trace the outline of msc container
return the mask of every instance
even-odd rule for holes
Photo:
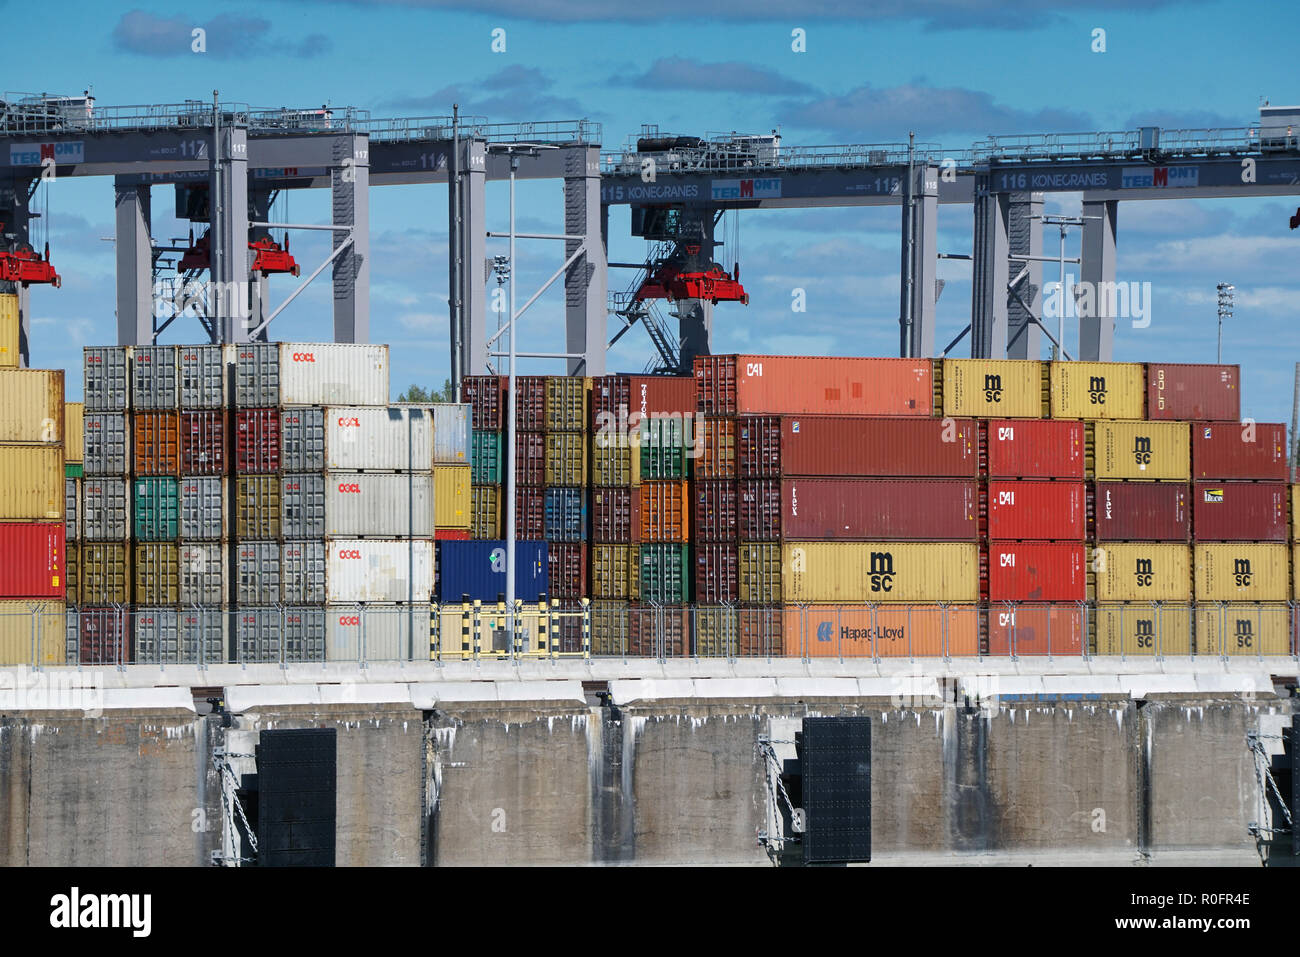
[[[737,440],[738,426],[736,418],[704,417],[702,441],[697,440],[697,448],[702,453],[695,458],[695,473],[697,477],[706,479],[735,478],[738,473],[738,463]]]
[[[547,488],[544,493],[544,537],[551,542],[581,542],[587,538],[587,511],[585,490],[577,488]]]
[[[62,446],[9,446],[0,446],[0,521],[36,521],[41,520],[62,521],[64,516],[65,482]]]
[[[1193,490],[1193,530],[1196,541],[1284,542],[1288,540],[1288,486],[1284,483],[1236,482],[1197,482]]]
[[[227,414],[223,411],[181,411],[179,424],[181,445],[180,468],[181,474],[196,475],[220,475],[226,472],[225,448]]]
[[[82,491],[83,531],[85,539],[91,541],[119,541],[129,539],[132,531],[131,508],[133,493],[131,482],[123,478],[90,476],[84,479]]]
[[[738,484],[729,480],[698,480],[691,486],[691,495],[694,503],[693,532],[696,542],[733,542],[737,540],[739,527],[738,516]],[[748,538],[765,538],[766,536],[753,535]]]
[[[1192,475],[1195,480],[1223,480],[1234,479],[1284,482],[1290,479],[1286,446],[1286,428],[1283,424],[1229,423],[1192,423]]]
[[[179,413],[172,411],[133,412],[132,431],[134,450],[133,470],[138,475],[178,475],[181,467],[181,455],[179,421]]]
[[[350,540],[332,540],[327,543],[327,602],[406,602],[425,603],[430,602],[434,584],[434,557],[432,540],[415,539],[406,541]],[[442,542],[441,546],[475,544],[464,542]]]
[[[0,599],[39,598],[63,599],[66,591],[65,570],[66,566],[65,555],[66,548],[63,525],[59,523],[6,523],[0,523],[0,557]]]
[[[496,375],[464,376],[461,383],[461,399],[471,406],[471,425],[474,430],[501,430],[504,425],[505,379]]]
[[[1195,596],[1198,602],[1215,601],[1285,601],[1290,587],[1288,548],[1281,544],[1197,544],[1193,546],[1195,561]]]
[[[742,478],[793,476],[882,477],[936,477],[977,478],[979,458],[976,420],[923,420],[847,417],[786,417],[766,416],[737,419],[738,472]]]
[[[1235,422],[1240,420],[1240,370],[1238,365],[1147,363],[1147,417],[1154,420],[1218,420]]]
[[[1096,654],[1104,656],[1182,656],[1192,654],[1192,607],[1176,605],[1162,607],[1143,602],[1129,604],[1099,604],[1093,612]]]
[[[127,415],[111,413],[91,413],[84,417],[84,471],[86,475],[125,475],[130,471],[131,451],[129,420]]]
[[[177,348],[177,356],[179,404],[181,409],[195,410],[210,409],[221,409],[227,405],[227,377],[222,345],[184,345]]]
[[[779,540],[782,532],[782,513],[783,509],[782,484],[778,478],[744,480],[737,484],[737,534],[739,538],[752,541],[766,541]]]
[[[325,433],[326,467],[331,469],[364,470],[406,470],[429,471],[433,466],[434,431],[433,415],[430,409],[414,406],[393,406],[369,408],[335,406],[325,409]]]
[[[633,544],[638,542],[640,532],[639,497],[635,488],[598,487],[591,490],[592,528],[592,541],[599,544]]]
[[[987,487],[987,538],[1007,540],[1084,540],[1086,528],[1086,500],[1084,483],[1073,481],[1024,481],[989,480]]]
[[[131,599],[131,557],[130,546],[124,542],[87,542],[82,549],[81,574],[82,601],[88,604],[128,604]]]
[[[324,470],[326,461],[325,452],[325,410],[321,408],[293,408],[280,411],[281,468],[286,471],[307,472]]]
[[[20,341],[21,323],[18,296],[13,293],[0,294],[0,368],[18,368],[21,361]]]
[[[1082,422],[1049,420],[1037,421],[994,420],[988,422],[984,443],[989,477],[1083,480],[1085,473],[1085,430]]]
[[[544,426],[547,431],[562,431],[585,432],[588,423],[587,400],[591,382],[589,378],[574,376],[547,376],[545,380],[545,419]]]
[[[733,542],[696,543],[694,550],[694,596],[697,603],[730,603],[738,600],[739,571],[739,544]]]
[[[251,539],[275,539],[281,536],[281,486],[280,477],[276,475],[241,475],[236,478],[236,510],[235,519],[236,535],[240,540]]]
[[[324,539],[327,527],[326,486],[328,481],[342,482],[337,473],[333,476],[327,476],[321,473],[283,473],[280,480],[281,535],[286,538],[303,539]]]
[[[1187,542],[1191,536],[1191,514],[1188,485],[1179,483],[1151,482],[1097,482],[1092,488],[1091,512],[1093,539],[1107,541],[1156,541]]]
[[[134,577],[134,603],[144,605],[176,605],[180,600],[180,575],[179,548],[177,543],[137,543],[134,547],[133,573]]]
[[[1145,367],[1135,363],[1055,361],[1050,364],[1050,415],[1058,419],[1143,419],[1145,406]]]
[[[1095,583],[1095,598],[1101,602],[1153,601],[1168,602],[1189,602],[1192,598],[1192,561],[1190,548],[1183,544],[1116,543],[1099,542],[1092,551],[1091,568]]]
[[[506,541],[442,541],[438,543],[439,561],[438,600],[442,602],[475,601],[494,602],[506,592]],[[546,541],[517,541],[515,554],[516,576],[515,584],[516,598],[528,602],[536,601],[548,588],[548,549]]]
[[[521,432],[516,434],[515,479],[516,485],[540,486],[544,484],[548,460],[546,435],[538,432]]]
[[[325,545],[323,541],[287,541],[281,547],[281,558],[282,600],[288,604],[323,604],[326,599],[326,574]]]
[[[472,475],[470,466],[440,465],[433,468],[433,519],[436,528],[455,529],[470,529],[472,520]]]
[[[176,409],[179,404],[177,347],[169,345],[135,345],[133,349],[131,406],[133,410],[158,409]]]
[[[629,608],[628,655],[639,657],[682,657],[690,654],[690,636],[689,609],[680,605],[654,606],[633,606]]]
[[[678,479],[687,477],[687,448],[689,444],[686,434],[690,422],[680,418],[664,417],[649,417],[641,420],[639,437],[642,479]]]
[[[274,472],[281,468],[280,412],[273,408],[240,410],[235,413],[235,470],[244,473],[259,473]]]
[[[82,510],[83,495],[82,486],[85,479],[79,478],[65,478],[65,503],[64,528],[65,540],[69,542],[79,541],[82,536]]]
[[[68,664],[125,664],[133,660],[131,615],[128,610],[110,607],[83,606],[74,611],[69,611],[67,615],[65,652]]]
[[[227,586],[227,545],[215,542],[183,542],[178,547],[177,558],[179,578],[179,602],[187,608],[194,605],[220,607],[228,601]]]
[[[29,665],[41,667],[62,665],[66,663],[66,606],[61,600],[48,602],[16,601],[0,601],[0,666]]]
[[[933,401],[933,375],[930,361],[909,359],[716,355],[697,357],[694,364],[698,410],[707,414],[722,415],[753,414],[931,416]]]
[[[58,445],[65,441],[64,374],[62,370],[0,369],[0,443],[34,443]]]
[[[279,401],[268,403],[286,406],[297,405],[384,405],[390,400],[388,345],[341,343],[279,343]]]
[[[783,600],[783,571],[781,546],[777,543],[753,542],[741,542],[738,549],[739,561],[738,593],[740,601],[755,605],[780,605]]]
[[[639,545],[629,545],[609,544],[605,545],[594,545],[591,550],[592,556],[592,595],[597,598],[616,599],[636,599],[639,594]]]
[[[545,376],[516,376],[515,411],[516,429],[520,431],[543,432],[546,428],[545,402],[546,396]],[[505,385],[508,391],[508,378]]]
[[[554,432],[545,434],[545,459],[544,484],[550,486],[584,486],[587,467],[587,437],[584,433],[561,432]]]
[[[691,504],[686,481],[646,481],[639,487],[640,539],[641,543],[662,542],[685,542],[689,540]]]
[[[516,527],[515,536],[517,540],[540,539],[545,538],[545,510],[544,491],[541,487],[521,486],[516,489],[515,519]]]
[[[641,480],[639,451],[626,444],[616,445],[602,445],[601,437],[593,439],[592,449],[591,484],[596,486],[617,487],[638,486]]]
[[[500,499],[501,489],[494,485],[474,485],[472,489],[471,510],[471,534],[474,539],[497,539],[501,533]]]
[[[988,573],[987,596],[990,602],[1009,601],[1059,602],[1085,600],[1087,588],[1085,548],[1083,544],[1047,542],[990,542],[988,552]]]
[[[114,347],[85,347],[83,365],[84,374],[83,391],[86,412],[125,412],[129,406],[130,381],[128,373],[128,351],[131,347],[118,346]]]
[[[1044,363],[1034,360],[943,359],[940,366],[942,379],[943,416],[1040,419],[1046,412],[1044,405]]]
[[[1246,656],[1289,656],[1293,654],[1290,608],[1286,603],[1263,604],[1229,603],[1220,605],[1199,605],[1196,612],[1196,654],[1201,655]]]
[[[856,658],[885,657],[973,657],[979,653],[979,612],[973,605],[891,607],[886,605],[847,605],[824,607],[814,605],[804,608],[787,606],[784,611],[784,653],[791,656]]]
[[[635,427],[634,415],[641,417],[667,415],[691,416],[697,411],[694,376],[608,375],[591,379],[591,403],[594,427],[599,430],[604,424],[612,427],[625,416],[630,426]]]
[[[70,403],[64,402],[64,434],[65,462],[69,464],[84,464],[84,450],[85,446],[84,431],[84,403]]]
[[[281,600],[281,545],[276,542],[241,542],[235,548],[236,590],[236,600],[242,605],[274,604]]]
[[[174,541],[180,536],[178,480],[170,477],[143,477],[135,480],[132,506],[134,538],[141,541]]]
[[[228,534],[226,511],[227,479],[217,476],[183,476],[178,483],[179,531],[181,539],[208,540],[224,540]]]
[[[588,595],[588,557],[586,544],[571,542],[548,542],[548,594],[554,599],[580,598]]]
[[[1097,479],[1133,479],[1187,481],[1190,477],[1189,429],[1187,422],[1161,422],[1099,421],[1092,425],[1094,471]]]
[[[974,544],[928,544],[885,542],[829,542],[787,541],[782,547],[784,603],[808,602],[974,602],[979,600],[979,547]]]
[[[325,536],[331,538],[433,538],[435,525],[434,477],[426,473],[369,473],[332,471],[325,475],[324,498]],[[289,503],[282,499],[285,517],[289,516]],[[299,534],[299,530],[285,531],[282,525],[282,535]],[[464,487],[467,498],[469,491],[468,474]],[[467,467],[447,467],[468,472]],[[462,511],[468,521],[468,505]]]
[[[327,635],[325,645],[325,659],[331,661],[398,661],[427,660],[429,656],[429,637],[432,609],[427,603],[402,606],[368,607],[360,611],[354,606],[332,605],[326,607]]]
[[[987,611],[988,655],[1043,656],[1079,655],[1083,653],[1084,631],[1084,614],[1082,606],[1066,604],[1030,604],[1011,606],[992,606]]]
[[[777,534],[761,537],[818,540],[920,540],[975,541],[979,536],[979,488],[976,481],[839,479],[784,479],[780,484],[781,501]],[[1082,495],[1080,490],[1078,507],[1079,537],[1082,538]]]
[[[474,484],[499,484],[505,481],[502,457],[502,437],[501,432],[475,430],[472,434],[472,474]]]

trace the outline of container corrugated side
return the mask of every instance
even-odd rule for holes
[[[1244,656],[1289,656],[1293,654],[1291,620],[1291,608],[1285,603],[1229,603],[1221,605],[1200,605],[1196,613],[1196,654],[1203,655]]]
[[[74,403],[64,402],[64,434],[65,462],[69,464],[78,463],[84,463],[84,450],[85,446],[84,431],[84,403]]]
[[[942,365],[943,414],[947,416],[1040,419],[1046,412],[1043,401],[1043,362],[1033,360],[944,359]]]
[[[177,347],[173,345],[137,345],[133,348],[131,408],[135,410],[158,409],[176,409],[179,404]]]
[[[184,539],[207,540],[223,540],[228,536],[227,507],[226,501],[228,479],[218,476],[182,476],[178,484],[180,517],[180,537]]]
[[[1084,483],[1074,481],[991,480],[987,483],[987,536],[992,539],[1009,540],[1055,540],[1080,541],[1084,539],[1086,528],[1086,496]],[[922,496],[922,509],[930,504]]]
[[[1192,654],[1192,607],[1187,605],[1154,606],[1144,601],[1128,604],[1098,604],[1092,613],[1095,633],[1095,654],[1105,656],[1183,656]]]
[[[65,441],[64,387],[64,374],[62,370],[0,369],[0,443],[29,443],[59,445]]]
[[[782,480],[779,537],[810,540],[902,540],[975,541],[979,536],[979,487],[975,481],[803,478]],[[1082,537],[1083,499],[1080,488],[1077,505],[1078,537]]]
[[[994,605],[987,609],[988,654],[992,655],[1033,656],[1081,655],[1084,649],[1084,612],[1081,605],[1073,604],[1051,604],[1023,603],[1011,607]]]
[[[373,473],[333,471],[326,473],[324,487],[326,538],[433,538],[435,526],[435,492],[436,478],[428,473]],[[466,499],[470,488],[467,473],[463,485]],[[468,473],[468,467],[450,466],[463,471]],[[468,520],[468,505],[463,513]]]
[[[433,485],[433,518],[435,527],[449,529],[470,529],[473,517],[472,482],[471,466],[441,465],[434,467],[432,475]]]
[[[1290,480],[1286,443],[1286,426],[1279,423],[1250,423],[1202,422],[1192,424],[1192,477],[1196,480],[1217,481],[1235,479],[1285,482]]]
[[[1099,421],[1092,425],[1093,435],[1094,473],[1098,480],[1140,479],[1145,480],[1188,481],[1191,475],[1190,434],[1187,422]]]
[[[783,601],[788,603],[925,602],[941,601],[959,603],[979,601],[979,547],[973,543],[946,544],[887,542],[828,542],[790,541],[783,544]]]
[[[424,603],[398,607],[367,607],[361,614],[355,606],[333,604],[326,606],[327,631],[325,657],[328,661],[397,661],[428,660],[431,607]]]
[[[124,412],[129,408],[130,382],[128,367],[129,346],[110,347],[85,347],[83,351],[83,395],[87,412]]]
[[[979,470],[979,432],[975,419],[925,419],[840,417],[754,416],[736,419],[739,473],[743,477],[807,476],[976,478]]]
[[[177,554],[179,577],[179,602],[188,608],[194,605],[220,607],[228,601],[227,587],[228,573],[228,545],[216,542],[181,542]]]
[[[326,466],[324,408],[293,408],[280,411],[281,468],[285,471],[296,472],[322,471]]]
[[[370,408],[351,406],[331,406],[325,410],[325,435],[326,467],[332,469],[361,470],[407,470],[428,471],[433,467],[434,423],[432,410],[417,406],[393,406]]]
[[[66,607],[63,601],[32,602],[28,601],[0,601],[0,666],[33,665],[42,667],[63,665],[66,661]]]
[[[298,606],[247,606],[239,609],[234,615],[234,641],[236,662],[293,663],[324,661],[326,638],[326,616],[323,609]]]
[[[1280,544],[1205,544],[1199,543],[1194,546],[1195,566],[1195,594],[1197,601],[1285,601],[1290,590],[1290,559],[1287,546]]]
[[[0,368],[18,368],[21,363],[20,341],[21,323],[18,296],[12,293],[2,293],[0,297]]]
[[[84,471],[86,475],[126,475],[130,470],[132,454],[129,416],[121,413],[88,413],[84,419]]]
[[[468,596],[469,600],[494,601],[506,592],[506,542],[498,540],[482,541],[461,541],[443,540],[438,543],[439,569],[438,595],[441,602],[457,602]],[[543,541],[516,541],[516,598],[529,602],[535,601],[548,590],[548,544]]]
[[[141,542],[134,546],[133,574],[134,582],[134,603],[145,605],[176,605],[180,600],[179,593],[180,579],[179,546],[173,542]]]
[[[194,410],[209,409],[222,409],[227,403],[227,374],[222,345],[199,344],[179,346],[177,353],[179,404],[182,409]]]
[[[327,584],[327,602],[401,602],[430,603],[434,584],[434,554],[432,540],[392,541],[346,539],[326,542]]]
[[[388,345],[341,343],[279,343],[279,405],[344,405],[377,406],[384,405],[390,400]]]
[[[1290,538],[1293,540],[1300,540],[1300,486],[1294,485],[1290,485]]]
[[[64,459],[62,446],[29,446],[8,445],[0,447],[0,521],[62,521],[64,515],[65,491]]]
[[[63,599],[65,592],[65,543],[62,523],[14,523],[0,523],[0,589],[0,598],[32,598]]]
[[[1082,422],[1045,420],[1037,421],[992,420],[987,423],[985,447],[989,477],[1083,479],[1085,474],[1085,430]]]
[[[130,538],[133,529],[132,506],[134,495],[132,482],[126,478],[103,476],[88,476],[83,481],[83,531],[86,541],[121,541]]]
[[[759,414],[931,416],[933,405],[933,370],[929,360],[877,358],[806,357],[753,355],[717,355],[696,357],[694,368],[699,411],[716,415]]]
[[[1093,533],[1096,539],[1111,541],[1163,541],[1188,542],[1191,536],[1191,511],[1189,487],[1181,483],[1147,482],[1098,482],[1092,488]]]
[[[471,465],[470,435],[471,407],[464,403],[434,403],[429,406],[433,414],[433,464]]]
[[[696,477],[709,479],[734,478],[738,473],[738,453],[737,446],[738,424],[735,418],[705,417],[703,435],[694,439],[702,453],[693,461],[693,469]],[[642,460],[643,478],[645,462],[644,456]]]
[[[994,542],[988,545],[988,600],[992,602],[1007,601],[1060,602],[1081,601],[1086,598],[1087,587],[1085,547],[1083,543],[1031,542]]]
[[[1154,601],[1169,602],[1190,602],[1192,598],[1192,550],[1184,544],[1099,542],[1093,549],[1090,566],[1095,582],[1096,600],[1102,602]]]
[[[1234,365],[1147,363],[1147,415],[1152,420],[1211,420],[1238,421],[1240,417],[1240,366]]]
[[[1196,541],[1286,542],[1288,538],[1288,485],[1278,482],[1197,482],[1193,488],[1193,533]]]
[[[1055,361],[1050,364],[1051,417],[1061,419],[1144,419],[1146,390],[1145,367],[1138,363],[1067,362]]]
[[[904,606],[847,604],[832,606],[785,607],[783,633],[784,654],[792,656],[862,658],[883,657],[973,657],[979,653],[979,614],[976,606],[956,604],[941,608],[932,605]]]

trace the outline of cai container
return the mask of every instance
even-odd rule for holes
[[[1183,483],[1151,482],[1097,482],[1091,488],[1092,525],[1095,539],[1106,541],[1151,541],[1188,542],[1191,536],[1191,510],[1189,486]]]
[[[985,442],[988,477],[1083,480],[1085,473],[1085,430],[1083,422],[1048,420],[1034,421],[992,420],[987,423]]]
[[[484,541],[462,541],[444,540],[438,542],[438,601],[443,602],[475,601],[494,602],[506,592],[506,542],[498,540]],[[515,557],[516,573],[515,586],[516,598],[528,602],[535,601],[548,590],[548,550],[546,541],[517,541]]]
[[[1192,424],[1192,479],[1217,481],[1235,479],[1285,482],[1289,480],[1286,444],[1286,426],[1282,424],[1257,424],[1198,422]]]
[[[1084,612],[1082,606],[1075,604],[1047,604],[1025,603],[1012,606],[991,605],[987,610],[988,654],[996,656],[1057,656],[1082,654],[1084,638]]]
[[[1086,499],[1084,482],[1074,481],[990,480],[987,485],[987,535],[990,539],[1011,540],[1050,540],[1081,541],[1085,538]]]
[[[977,422],[972,419],[957,420],[815,416],[753,416],[738,418],[736,432],[738,471],[741,478],[792,476],[923,477],[977,478],[979,461]]]
[[[698,411],[714,415],[761,414],[919,416],[931,416],[933,405],[933,370],[929,360],[876,358],[804,357],[747,355],[714,355],[696,357],[694,367]]]
[[[422,539],[397,541],[338,539],[326,542],[327,588],[327,602],[404,602],[427,603],[432,600],[434,577],[434,553],[432,540]],[[439,546],[474,544],[458,542],[442,542]]]
[[[1054,361],[1050,363],[1050,414],[1054,419],[1143,419],[1145,410],[1145,366],[1137,363]]]
[[[1147,415],[1151,420],[1215,420],[1235,422],[1240,420],[1240,367],[1235,365],[1161,363],[1147,363]]]
[[[58,445],[65,442],[64,385],[63,370],[0,369],[0,443],[24,443]],[[81,461],[80,457],[67,457],[67,461]]]
[[[974,543],[833,542],[787,541],[782,547],[782,563],[785,570],[782,600],[787,603],[928,602],[965,603],[979,601],[979,546]]]
[[[1284,542],[1288,540],[1288,484],[1279,482],[1198,482],[1193,487],[1193,532],[1196,541]]]
[[[352,406],[332,406],[325,409],[325,454],[326,468],[352,470],[405,470],[428,471],[433,468],[434,420],[431,410],[416,406],[391,406],[368,408]]]
[[[990,542],[988,550],[988,573],[987,595],[989,602],[1010,601],[1054,602],[1083,601],[1086,597],[1086,569],[1085,546],[1081,543],[1031,542]]]
[[[63,524],[54,522],[2,522],[0,526],[0,554],[4,559],[0,564],[0,599],[30,598],[64,599],[66,584],[66,549]]]
[[[1192,598],[1192,550],[1186,544],[1156,543],[1114,543],[1102,541],[1092,548],[1090,567],[1095,584],[1095,599],[1101,602],[1189,602]]]
[[[942,379],[943,415],[953,417],[1010,418],[1040,419],[1044,414],[1044,363],[1036,360],[944,359],[939,363]]]
[[[780,538],[816,540],[902,540],[975,541],[979,533],[979,489],[976,481],[847,479],[835,478],[784,479],[781,483]],[[1082,497],[1080,493],[1077,510],[1080,529],[1078,537],[1082,538]]]
[[[1092,424],[1095,479],[1101,480],[1121,480],[1126,479],[1179,481],[1189,481],[1191,470],[1188,422],[1113,421],[1099,421]]]
[[[280,343],[278,347],[279,361],[279,392],[277,404],[284,406],[299,405],[350,405],[381,406],[389,402],[389,358],[387,345],[343,343]]]

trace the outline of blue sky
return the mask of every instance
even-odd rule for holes
[[[702,1],[582,4],[562,0],[489,0],[479,3],[273,1],[264,3],[216,2],[177,12],[175,5],[62,4],[56,30],[39,8],[6,6],[6,26],[24,40],[6,50],[9,87],[71,94],[92,85],[100,106],[221,97],[258,106],[353,105],[378,116],[447,114],[452,103],[496,121],[589,118],[603,123],[606,148],[617,146],[647,122],[677,133],[780,130],[787,144],[899,142],[908,134],[958,150],[991,133],[1249,125],[1263,96],[1275,103],[1300,102],[1294,47],[1300,15],[1293,3],[1254,4],[1146,2],[1134,13],[1128,3],[934,0],[864,4],[824,0],[792,13],[774,0],[732,6]],[[1300,338],[1296,325],[1300,236],[1285,224],[1300,199],[1132,202],[1119,207],[1119,279],[1153,283],[1152,323],[1148,329],[1118,328],[1116,359],[1213,362],[1215,351],[1214,283],[1222,279],[1237,286],[1237,309],[1223,358],[1243,365],[1245,413],[1263,421],[1288,421]],[[739,219],[739,256],[752,304],[717,307],[714,351],[889,355],[897,346],[899,212],[883,209],[750,212]],[[372,189],[372,339],[393,344],[393,393],[411,382],[439,384],[447,373],[446,189],[408,186]],[[33,290],[34,364],[79,370],[81,345],[113,342],[113,192],[107,179],[63,179],[43,189],[52,251],[64,288]],[[329,285],[322,282],[277,318],[273,338],[328,339],[331,330]],[[563,346],[563,298],[557,283],[524,318],[520,348],[554,352]],[[944,261],[938,337],[945,344],[969,319],[970,265]],[[521,186],[518,209],[520,228],[557,231],[562,215],[558,182]],[[561,263],[553,244],[521,243],[519,276],[525,296]],[[938,226],[941,252],[970,252],[971,210],[942,207]],[[324,223],[330,214],[325,192],[291,195],[275,216]],[[610,258],[641,259],[645,246],[629,237],[626,207],[611,214]],[[611,354],[611,367],[638,371],[651,356],[648,339],[632,331]],[[169,188],[154,191],[154,235],[179,236]],[[324,258],[324,239],[297,233],[292,251],[308,269]],[[489,229],[506,227],[505,185],[489,186]],[[1078,213],[1078,194],[1051,196],[1048,210]],[[162,341],[194,341],[200,329],[194,324],[165,332]],[[793,287],[807,290],[807,314],[789,312]],[[190,52],[190,30],[207,29],[207,53]],[[790,50],[794,28],[806,30],[807,53]],[[1092,30],[1106,30],[1106,53],[1092,53]],[[284,276],[271,283],[275,303],[293,288]],[[506,52],[491,52],[495,28],[506,30]],[[73,374],[68,394],[80,395],[80,375]],[[560,371],[540,362],[527,371]],[[615,271],[612,287],[631,280]]]

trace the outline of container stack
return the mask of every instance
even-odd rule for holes
[[[588,432],[591,379],[582,377],[550,376],[542,378],[545,442],[544,486],[541,492],[541,533],[525,537],[547,542],[549,598],[564,612],[577,612],[581,598],[589,597],[589,523],[587,485],[588,465],[591,441]],[[573,614],[561,614],[556,621],[563,623],[558,636],[559,649],[567,654],[582,651],[581,619]]]
[[[462,397],[471,409],[471,458],[472,480],[470,528],[472,538],[478,540],[498,540],[503,534],[502,522],[505,513],[503,493],[506,478],[504,460],[505,389],[504,380],[497,376],[467,376],[462,381]]]
[[[632,376],[609,375],[592,379],[590,395],[591,416],[590,513],[590,587],[593,600],[592,653],[597,654],[628,654],[629,610],[639,591],[640,494],[639,418],[636,427],[629,424]]]

